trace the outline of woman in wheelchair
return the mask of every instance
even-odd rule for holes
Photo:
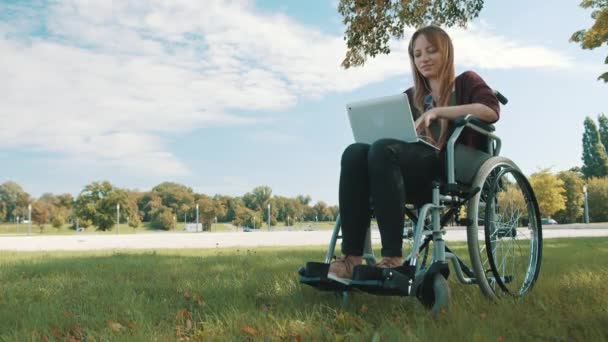
[[[370,198],[380,233],[382,246],[381,251],[382,259],[375,265],[380,268],[393,268],[403,265],[402,250],[405,204],[410,203],[419,206],[430,201],[432,192],[432,182],[445,179],[444,148],[451,126],[451,121],[466,114],[471,114],[488,123],[495,123],[499,117],[499,103],[493,91],[478,74],[470,70],[455,77],[453,44],[445,31],[435,26],[427,26],[418,30],[412,35],[408,49],[414,82],[414,86],[406,91],[409,98],[419,135],[439,149],[434,148],[423,143],[408,143],[393,139],[381,139],[372,144],[355,143],[347,147],[342,155],[339,188],[339,205],[342,222],[342,254],[329,267],[328,279],[351,279],[354,266],[361,264],[366,234],[370,225],[371,213]],[[473,131],[464,131],[457,142],[474,148],[480,143],[479,138]]]

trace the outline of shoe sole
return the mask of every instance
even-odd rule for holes
[[[352,279],[346,278],[342,278],[332,273],[328,273],[327,278],[337,282],[341,283],[345,285],[350,285],[350,284],[352,281]]]

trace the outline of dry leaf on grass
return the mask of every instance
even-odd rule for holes
[[[117,322],[116,322],[109,320],[107,321],[107,325],[112,331],[116,332],[119,331],[123,328],[123,325]]]
[[[487,314],[485,313],[481,313],[480,315],[480,319],[483,320],[485,320],[487,318]]]
[[[195,303],[199,306],[205,306],[206,303],[205,302],[202,298],[201,296],[197,295],[196,294],[193,298]]]
[[[368,306],[364,304],[363,304],[360,309],[359,312],[362,315],[368,312]]]
[[[244,326],[240,328],[241,331],[247,334],[254,336],[258,334],[258,331],[255,329],[249,326]]]
[[[498,336],[496,341],[499,342],[504,342],[505,340],[503,336]]]
[[[184,309],[177,311],[176,316],[175,315],[176,320],[181,320],[190,319],[192,318],[191,314],[188,309]]]

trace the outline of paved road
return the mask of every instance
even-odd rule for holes
[[[263,246],[320,246],[328,244],[331,236],[331,231],[256,231],[254,232],[191,233],[151,233],[116,235],[98,235],[92,234],[52,236],[0,236],[0,250],[27,251],[77,250],[126,249],[195,248],[209,248],[242,246],[246,247]],[[543,232],[544,238],[575,237],[608,236],[608,223],[604,224],[579,225],[560,225],[544,227]],[[466,241],[466,229],[458,228],[448,228],[445,241]],[[374,230],[372,236],[373,243],[380,243],[379,232]]]

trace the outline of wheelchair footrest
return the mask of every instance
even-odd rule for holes
[[[307,262],[305,267],[301,267],[299,271],[300,279],[300,283],[312,286],[320,290],[327,291],[347,291],[350,287],[345,284],[328,278],[327,276],[329,268],[329,264],[317,262]]]
[[[402,266],[394,268],[390,268],[386,269],[373,266],[361,265],[354,267],[353,279],[349,286],[376,295],[403,296],[409,296],[411,288],[412,280],[411,274],[413,274],[412,269],[407,266]]]

